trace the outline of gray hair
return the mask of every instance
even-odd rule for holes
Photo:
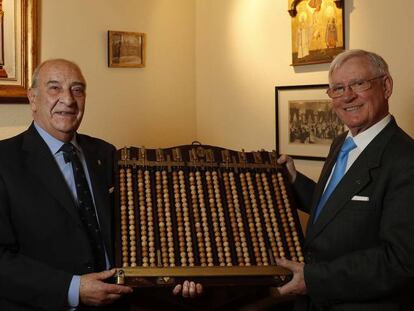
[[[341,53],[335,57],[330,66],[328,77],[330,82],[333,72],[339,68],[348,60],[355,57],[361,57],[365,58],[370,62],[371,66],[372,73],[377,76],[383,75],[387,75],[391,77],[388,65],[384,59],[379,55],[375,53],[359,49],[352,50],[348,50]]]
[[[43,62],[36,67],[32,75],[32,82],[30,88],[36,88],[38,85],[38,81],[40,72],[42,68],[46,65],[50,63],[57,62],[62,62],[73,65],[73,66],[77,68],[83,78],[83,80],[85,80],[83,76],[82,72],[79,66],[75,63],[65,59],[57,58],[55,59],[50,59]]]

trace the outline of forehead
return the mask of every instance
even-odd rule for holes
[[[78,67],[71,63],[58,61],[57,62],[53,62],[45,64],[41,69],[39,73],[39,78],[40,84],[46,84],[52,81],[64,84],[66,83],[69,84],[78,83],[85,84],[85,80],[83,76]]]
[[[357,57],[353,57],[343,62],[340,67],[333,71],[331,78],[331,82],[335,83],[339,83],[344,81],[348,81],[354,79],[365,79],[370,78],[373,72],[372,63],[365,57],[359,56]]]

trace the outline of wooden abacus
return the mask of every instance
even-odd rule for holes
[[[289,280],[291,275],[288,270],[276,266],[275,258],[285,258],[304,263],[301,245],[304,238],[284,168],[276,163],[276,152],[239,152],[212,146],[188,145],[166,149],[123,148],[117,152],[116,175],[117,179],[116,244],[117,283],[140,287],[173,285],[187,279],[201,282],[205,285],[251,285],[255,284],[280,285]]]

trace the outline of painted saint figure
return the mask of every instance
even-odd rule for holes
[[[337,31],[336,22],[334,17],[332,17],[328,19],[328,20],[325,39],[327,48],[335,48],[337,44]]]
[[[305,13],[302,13],[299,17],[299,23],[297,31],[297,40],[298,56],[296,57],[301,58],[305,57],[310,54],[309,53],[309,30],[308,26],[306,22],[307,18]]]

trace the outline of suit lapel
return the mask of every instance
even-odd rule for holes
[[[315,223],[310,225],[307,238],[307,242],[309,242],[323,230],[325,226],[329,224],[333,219],[342,209],[346,203],[350,201],[352,197],[365,187],[371,181],[370,173],[371,169],[377,165],[369,166],[374,164],[366,161],[366,155],[361,159],[362,153],[360,156],[344,176],[330,196],[319,216]]]
[[[49,149],[47,145],[37,132],[33,125],[32,125],[24,135],[22,148],[27,154],[25,166],[26,165],[28,172],[31,172],[41,183],[44,189],[49,192],[51,196],[55,198],[71,216],[76,222],[81,223],[75,207],[75,203],[71,195],[71,193],[59,168],[59,167]]]
[[[340,150],[342,144],[346,136],[344,133],[343,137],[337,139],[338,140],[332,148],[323,167],[319,180],[315,189],[315,193],[313,197],[311,213],[309,220],[308,230],[309,230],[311,226],[310,223],[313,222],[314,216],[315,218],[316,207],[323,193],[324,189],[336,160],[338,154]],[[307,235],[310,233],[308,232]]]
[[[86,143],[84,138],[82,135],[78,135],[78,142],[81,147],[84,154],[92,187],[93,194],[100,227],[108,254],[112,254],[111,239],[111,225],[110,221],[111,217],[110,213],[111,211],[111,206],[108,207],[109,197],[106,180],[107,180],[106,174],[108,168],[103,167],[105,162],[99,157],[99,153],[94,144]]]
[[[352,198],[354,195],[359,193],[371,180],[371,170],[380,166],[382,154],[388,142],[395,130],[397,126],[393,118],[388,125],[383,129],[365,149],[360,155],[349,169],[337,186],[326,203],[317,220],[313,225],[312,221],[314,216],[315,208],[321,197],[324,187],[329,176],[342,143],[343,139],[336,145],[335,150],[325,166],[320,178],[312,205],[312,209],[311,220],[308,225],[306,244],[310,243],[335,217]]]

